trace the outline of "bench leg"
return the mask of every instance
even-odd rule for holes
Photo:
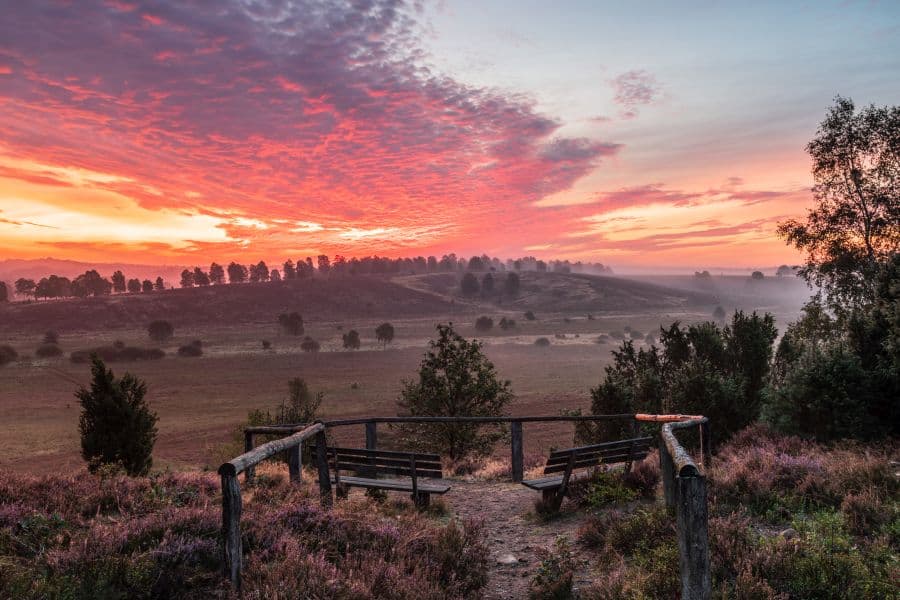
[[[419,510],[427,509],[430,503],[430,494],[421,492],[411,496],[414,504]]]
[[[559,488],[549,489],[542,490],[542,500],[545,506],[552,508],[552,510],[557,511],[560,509],[563,499],[563,495],[559,493]]]
[[[349,488],[346,484],[340,483],[335,484],[335,494],[337,498],[344,499],[348,497],[349,493]]]

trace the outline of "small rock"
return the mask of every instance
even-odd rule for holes
[[[505,554],[500,556],[497,560],[497,564],[506,566],[517,565],[519,561],[516,557],[511,554]]]
[[[792,528],[787,528],[779,533],[779,536],[787,540],[795,539],[798,535],[797,531]]]

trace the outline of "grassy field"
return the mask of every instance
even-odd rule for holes
[[[437,322],[453,321],[463,336],[482,338],[502,377],[511,380],[516,399],[509,411],[513,414],[557,414],[561,409],[588,408],[591,388],[597,384],[618,340],[597,343],[598,336],[632,328],[644,335],[678,319],[689,322],[708,319],[709,307],[647,308],[655,302],[649,295],[634,312],[597,313],[589,320],[585,312],[540,313],[530,322],[512,307],[463,300],[380,282],[379,287],[365,293],[374,316],[352,311],[337,319],[319,295],[304,291],[313,308],[303,311],[307,334],[321,343],[321,351],[313,354],[300,350],[301,338],[280,334],[274,320],[278,307],[270,300],[272,316],[265,318],[261,308],[249,309],[246,321],[227,325],[217,319],[187,319],[177,310],[170,316],[176,327],[175,339],[160,346],[167,353],[164,359],[110,364],[117,374],[130,371],[147,380],[151,405],[159,413],[159,437],[154,454],[157,468],[185,469],[217,466],[216,448],[232,439],[233,432],[253,408],[275,410],[287,393],[287,380],[304,377],[312,390],[326,393],[321,413],[327,418],[394,414],[402,380],[413,377]],[[32,316],[18,323],[5,320],[1,343],[9,343],[19,352],[19,360],[0,369],[0,466],[19,472],[46,473],[63,471],[80,465],[77,425],[79,407],[72,393],[89,379],[89,365],[71,363],[69,352],[122,341],[131,346],[153,346],[146,333],[144,320],[135,318],[131,307],[118,310],[115,329],[98,330],[78,315],[85,303],[91,316],[98,308],[90,301],[82,304],[61,302],[50,308],[33,308],[53,315],[54,323],[65,317],[59,342],[65,356],[43,360],[33,357],[44,330]],[[564,425],[534,425],[525,428],[526,450],[536,453],[571,442],[571,427]],[[516,318],[516,329],[477,334],[472,323],[479,314]],[[397,337],[385,348],[374,339],[374,328],[385,319],[393,323]],[[177,357],[177,347],[194,339],[203,340],[204,356],[197,358]],[[353,327],[361,333],[362,349],[350,352],[341,349],[341,334]],[[191,290],[176,290],[165,302],[176,310]],[[362,427],[337,431],[348,442],[362,441]],[[142,315],[157,312],[150,298],[137,298]],[[789,308],[780,308],[779,324],[793,316]],[[550,338],[550,347],[534,346],[537,337]],[[646,292],[654,288],[641,285],[622,289]],[[246,290],[226,291],[252,301]],[[272,348],[264,351],[261,340],[269,340]],[[558,276],[553,276],[553,290],[559,287]],[[18,315],[32,309],[17,307]],[[353,304],[345,294],[340,302]],[[673,304],[670,294],[662,304]],[[379,439],[390,440],[387,431]],[[193,315],[204,309],[194,306]]]

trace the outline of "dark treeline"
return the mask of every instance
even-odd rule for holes
[[[411,275],[432,273],[471,272],[479,273],[536,271],[543,272],[610,274],[613,270],[600,263],[571,262],[567,260],[541,260],[531,256],[505,260],[485,255],[463,258],[451,253],[438,258],[434,256],[409,258],[365,257],[348,259],[340,255],[330,258],[326,255],[286,261],[279,268],[271,268],[263,261],[248,265],[232,262],[224,267],[214,261],[206,270],[200,266],[183,269],[178,286],[184,288],[231,284],[254,283],[348,275]],[[161,291],[168,287],[160,276],[154,280],[129,278],[119,269],[108,278],[91,269],[73,279],[55,275],[50,275],[39,280],[20,278],[14,282],[14,291],[19,297],[40,299],[101,296],[126,293],[133,294]],[[0,301],[7,299],[7,294],[0,294]]]

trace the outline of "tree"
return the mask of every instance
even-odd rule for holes
[[[320,351],[320,343],[307,335],[301,343],[301,349],[305,352],[310,352],[312,353]]]
[[[153,282],[148,279],[144,279],[141,285],[141,291],[144,293],[151,293],[154,288]]]
[[[82,455],[92,473],[105,464],[119,465],[131,476],[147,475],[152,465],[152,452],[157,434],[156,424],[159,418],[151,410],[145,399],[147,387],[145,382],[128,373],[118,380],[97,356],[92,358],[92,379],[90,389],[82,387],[75,394],[82,408],[79,421]]]
[[[330,258],[326,255],[319,255],[317,258],[318,270],[320,274],[324,275],[329,273],[330,269]]]
[[[134,278],[128,280],[127,284],[127,288],[128,292],[133,294],[140,293],[142,289],[140,279]]]
[[[235,284],[236,283],[242,283],[248,280],[248,271],[246,267],[235,262],[231,262],[227,268],[229,283]]]
[[[481,287],[483,294],[491,294],[494,290],[495,284],[494,277],[492,273],[488,273],[482,278]]]
[[[312,423],[318,419],[318,410],[324,398],[324,392],[314,394],[309,390],[308,385],[303,378],[295,378],[288,381],[289,394],[286,402],[282,402],[278,419],[278,423],[287,424],[301,424]]]
[[[154,285],[154,289],[157,291],[164,291],[165,289],[165,285],[164,280],[160,277],[158,276],[155,281]]]
[[[506,277],[504,284],[504,289],[507,295],[514,297],[518,296],[520,289],[520,278],[517,272],[509,272]]]
[[[205,287],[210,285],[210,277],[199,267],[195,267],[193,273],[193,281],[194,285]]]
[[[717,321],[721,321],[725,319],[726,313],[722,306],[716,306],[712,314],[713,318]]]
[[[771,315],[746,314],[737,310],[730,324],[721,329],[714,321],[683,327],[676,321],[668,329],[660,328],[659,346],[636,350],[632,340],[624,341],[618,351],[613,351],[613,364],[606,367],[604,378],[598,387],[591,390],[593,414],[606,414],[637,412],[703,414],[716,424],[712,427],[714,441],[720,441],[756,420],[760,414],[777,331]],[[628,432],[620,430],[621,424],[610,422],[597,426],[589,436],[594,439],[607,440]],[[582,434],[591,431],[591,427],[581,427]]]
[[[221,285],[225,283],[225,271],[223,267],[215,262],[212,262],[209,269],[209,279],[211,283],[217,285]]]
[[[9,302],[9,294],[7,284],[4,282],[0,281],[0,302]]]
[[[754,280],[763,280],[765,276],[763,272],[759,271],[753,271],[751,275],[751,279]]]
[[[18,357],[18,353],[12,346],[8,345],[0,345],[0,366],[3,366],[13,361]]]
[[[73,294],[79,297],[109,295],[112,289],[112,284],[108,279],[104,278],[95,270],[88,270],[83,274],[78,276],[72,283],[72,288]]]
[[[352,329],[346,333],[342,335],[343,344],[343,348],[353,350],[359,349],[361,344],[360,339],[359,333],[355,330]]]
[[[292,312],[290,313],[283,313],[279,315],[278,322],[285,333],[296,336],[303,335],[304,331],[304,324],[302,316],[296,312]]]
[[[389,323],[386,322],[379,325],[375,330],[376,339],[382,342],[384,347],[394,339],[394,327]]]
[[[480,332],[486,332],[492,329],[494,324],[493,319],[487,316],[482,316],[475,320],[475,329]]]
[[[482,352],[482,345],[477,341],[469,341],[457,334],[450,325],[439,324],[437,328],[439,339],[431,341],[421,364],[417,381],[404,381],[398,404],[400,414],[404,416],[503,416],[505,408],[513,399],[509,381],[500,380],[494,366]],[[506,428],[499,424],[442,424],[407,425],[401,428],[401,439],[410,447],[440,452],[455,460],[471,455],[488,455],[495,443],[506,436]]]
[[[20,278],[15,281],[15,290],[17,294],[27,297],[33,296],[36,288],[35,281],[32,279]]]
[[[467,267],[469,271],[485,271],[486,267],[481,257],[477,256],[474,256],[469,259]]]
[[[158,342],[163,342],[172,338],[174,334],[174,327],[168,321],[162,320],[155,320],[148,325],[148,334],[151,339]]]
[[[282,281],[282,277],[280,273],[277,269],[272,269],[269,274],[270,281],[273,282],[278,282]]]
[[[776,274],[777,277],[782,277],[789,276],[794,274],[794,269],[787,265],[782,265],[777,268]]]
[[[793,219],[780,223],[778,230],[788,243],[806,253],[806,262],[799,272],[807,281],[824,289],[831,309],[845,317],[853,308],[873,303],[875,295],[874,284],[879,268],[900,250],[900,106],[876,107],[872,105],[857,112],[852,100],[838,96],[806,150],[811,158],[815,184],[813,191],[816,203],[804,220]]]
[[[463,275],[461,282],[461,289],[463,294],[467,296],[473,296],[479,292],[480,286],[477,278],[472,272],[468,272]]]
[[[113,291],[117,293],[124,293],[126,290],[126,278],[121,270],[117,270],[111,276]]]
[[[194,286],[194,274],[191,270],[185,269],[181,272],[180,286],[183,288],[190,288]]]
[[[269,281],[270,275],[268,267],[264,261],[260,261],[255,265],[251,265],[250,270],[250,282],[264,282]]]
[[[296,270],[293,261],[289,259],[283,265],[283,275],[285,280],[293,280],[296,276]]]

